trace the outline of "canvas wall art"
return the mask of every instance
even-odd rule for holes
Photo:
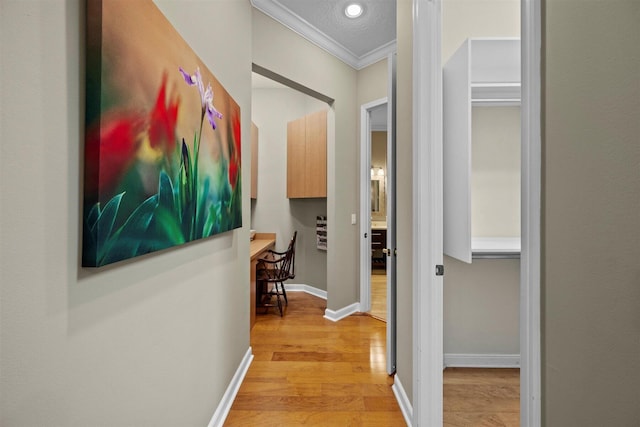
[[[241,197],[241,127],[239,106],[151,0],[89,0],[87,6],[86,129],[85,142],[83,266],[101,266],[229,231],[242,226]]]

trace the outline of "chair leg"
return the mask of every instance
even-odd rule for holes
[[[285,286],[283,282],[281,282],[280,285],[281,285],[282,293],[284,297],[285,301],[285,305],[289,306],[288,305],[288,301],[286,293]]]
[[[274,283],[275,294],[276,294],[278,308],[280,313],[281,317],[283,317],[283,311],[282,302],[280,296],[280,294],[277,289],[277,283],[278,282]]]

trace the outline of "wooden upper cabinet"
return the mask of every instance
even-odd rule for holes
[[[327,196],[327,156],[326,152],[327,138],[327,110],[310,114],[288,123],[287,128],[287,198],[322,198]]]
[[[305,189],[304,177],[305,173],[306,153],[306,117],[301,118],[287,123],[287,198],[299,198],[304,197]]]
[[[258,142],[259,132],[257,127],[252,121],[251,126],[251,190],[250,188],[251,199],[257,199],[257,195],[258,157]]]

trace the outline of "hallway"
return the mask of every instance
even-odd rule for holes
[[[250,337],[254,358],[226,420],[225,426],[288,426],[292,425],[343,426],[406,426],[405,422],[391,388],[394,379],[385,373],[385,323],[366,315],[354,315],[335,323],[323,317],[327,301],[302,292],[288,292],[289,305],[282,319],[272,308],[267,314],[258,314]]]

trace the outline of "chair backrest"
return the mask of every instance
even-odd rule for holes
[[[288,278],[291,279],[295,278],[295,248],[297,235],[297,231],[294,231],[294,233],[287,250],[287,255],[290,259],[289,260],[288,270],[289,270]]]

